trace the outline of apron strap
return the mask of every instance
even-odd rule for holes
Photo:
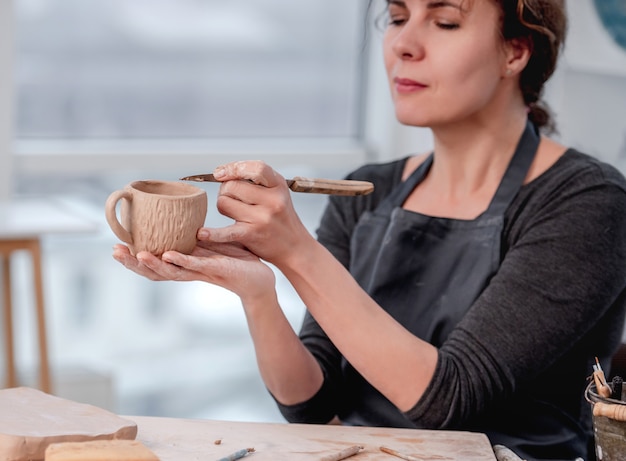
[[[380,203],[393,207],[403,206],[402,205],[406,199],[417,186],[424,178],[430,169],[434,159],[434,153],[430,153],[428,156],[407,179],[398,186],[394,188],[384,201]]]
[[[538,131],[532,122],[528,121],[518,143],[512,158],[493,198],[483,216],[502,216],[521,188],[539,145],[540,140]],[[389,196],[382,202],[389,206],[401,206],[406,199],[414,189],[423,179],[431,168],[434,158],[434,153],[431,153],[406,180],[393,190]]]
[[[518,193],[523,184],[524,180],[533,161],[540,142],[538,131],[532,122],[528,121],[516,148],[515,152],[492,200],[488,208],[484,214],[493,216],[498,215],[503,215],[510,204]]]

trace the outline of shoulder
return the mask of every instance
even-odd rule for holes
[[[555,164],[538,177],[525,186],[532,190],[541,188],[544,189],[557,186],[570,185],[577,188],[592,186],[613,186],[626,192],[626,180],[620,171],[613,166],[589,155],[570,148],[563,154]]]
[[[554,164],[539,176],[523,186],[507,211],[507,217],[509,221],[509,229],[516,234],[540,222],[545,223],[549,221],[561,225],[577,223],[577,228],[582,221],[593,221],[589,223],[595,227],[605,225],[607,220],[624,220],[626,226],[626,180],[620,171],[612,165],[574,149],[568,149]]]
[[[567,198],[573,195],[593,191],[600,191],[609,196],[620,196],[626,194],[626,180],[621,172],[613,166],[598,159],[574,149],[568,149],[550,168],[521,188],[519,195],[524,198],[535,201],[547,200],[552,202],[560,198]]]
[[[404,169],[408,158],[403,158],[387,162],[381,163],[370,163],[362,166],[348,174],[345,179],[368,181],[374,183],[374,191],[370,194],[364,196],[352,197],[343,197],[339,196],[331,197],[331,201],[359,210],[370,209],[381,201],[385,197],[401,182]]]

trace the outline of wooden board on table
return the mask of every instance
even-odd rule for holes
[[[139,426],[138,438],[163,461],[218,460],[245,448],[254,448],[254,452],[242,459],[253,461],[316,461],[355,445],[360,445],[364,447],[358,454],[351,457],[347,461],[400,461],[397,457],[381,452],[380,445],[428,461],[496,461],[492,447],[486,435],[479,433],[452,431],[438,431],[405,429],[296,424],[234,422],[146,417],[133,417]]]
[[[43,460],[46,447],[52,443],[67,442],[79,442],[91,440],[134,439],[137,433],[137,426],[135,422],[118,416],[101,408],[61,398],[27,387],[0,389],[0,461],[30,461]]]
[[[136,440],[93,440],[84,442],[66,442],[50,444],[46,449],[45,454],[45,461],[159,461],[155,454],[153,453],[140,442]]]

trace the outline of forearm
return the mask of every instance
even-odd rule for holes
[[[291,405],[305,401],[312,397],[322,386],[323,376],[320,366],[312,355],[304,346],[291,326],[279,305],[275,292],[263,299],[244,301],[244,308],[252,340],[254,344],[259,371],[267,388],[278,401],[285,405]]]
[[[322,245],[311,239],[292,252],[289,259],[280,262],[276,265],[285,274],[307,306],[309,311],[348,361],[374,386],[401,410],[408,410],[419,400],[431,380],[437,360],[437,349],[414,336],[373,301],[348,272]]]

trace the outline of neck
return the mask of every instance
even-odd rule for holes
[[[462,126],[433,128],[435,159],[429,175],[432,184],[437,186],[443,196],[462,197],[484,190],[488,192],[496,189],[515,151],[517,144],[526,124],[527,115],[525,110],[515,116],[501,119],[491,117],[489,124],[478,121],[465,122]]]

